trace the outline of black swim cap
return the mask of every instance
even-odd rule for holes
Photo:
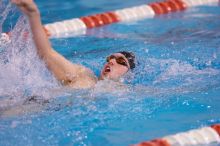
[[[120,51],[122,52],[117,52],[123,54],[127,59],[129,63],[130,67],[130,69],[136,68],[135,67],[135,57],[134,53],[125,51]]]

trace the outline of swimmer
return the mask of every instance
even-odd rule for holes
[[[53,74],[59,82],[60,82],[64,85],[74,88],[90,88],[94,86],[98,80],[110,79],[108,80],[117,80],[125,74],[131,69],[135,68],[135,57],[133,53],[124,51],[115,53],[107,57],[107,61],[102,70],[99,78],[97,78],[91,70],[81,65],[71,63],[71,62],[66,59],[52,48],[48,38],[43,28],[41,21],[40,13],[36,5],[33,0],[11,0],[11,2],[19,7],[23,13],[27,15],[30,25],[33,36],[33,39],[39,56],[45,63],[47,67]]]

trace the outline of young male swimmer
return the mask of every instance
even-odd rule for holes
[[[37,49],[37,52],[40,57],[46,64],[48,68],[61,83],[68,86],[75,88],[89,88],[94,86],[98,80],[98,79],[91,70],[81,65],[73,64],[57,52],[53,50],[51,46],[48,38],[46,35],[41,22],[40,13],[36,5],[33,0],[11,0],[11,2],[17,5],[22,11],[22,12],[26,14],[29,20],[29,21],[33,36],[33,39]],[[135,57],[133,53],[124,51],[122,52],[118,52],[111,55],[107,58],[107,62],[104,66],[102,70],[100,75],[99,80],[108,79],[113,80],[117,80],[131,69],[135,68]]]

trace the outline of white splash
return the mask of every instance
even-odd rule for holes
[[[10,32],[10,42],[1,42],[0,49],[0,101],[7,101],[5,102],[1,102],[0,108],[13,103],[20,102],[24,98],[28,96],[34,96],[32,95],[42,96],[42,98],[49,98],[48,90],[55,87],[59,86],[56,80],[46,67],[43,61],[39,59],[36,50],[35,46],[32,39],[32,35],[30,31],[28,20],[25,16],[20,16],[12,30]],[[6,16],[2,16],[5,18],[9,13],[13,9],[7,5],[5,12],[4,10]],[[5,19],[0,22],[2,29],[4,23]],[[11,102],[8,101],[9,98]],[[7,100],[4,99],[7,98]]]
[[[176,60],[171,60],[170,64],[169,62],[169,67],[157,77],[157,79],[153,82],[156,83],[168,80],[175,77],[182,76],[190,76],[197,75],[195,76],[204,75],[212,75],[212,76],[216,75],[220,73],[220,71],[212,68],[207,68],[200,70],[201,69],[197,69],[190,64],[184,63],[185,62],[180,62]]]

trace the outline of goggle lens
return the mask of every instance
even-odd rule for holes
[[[112,55],[108,57],[107,56],[107,61],[108,63],[111,59],[115,59],[118,64],[128,67],[128,65],[125,59],[124,58],[119,56],[120,57],[117,57],[113,55]]]

